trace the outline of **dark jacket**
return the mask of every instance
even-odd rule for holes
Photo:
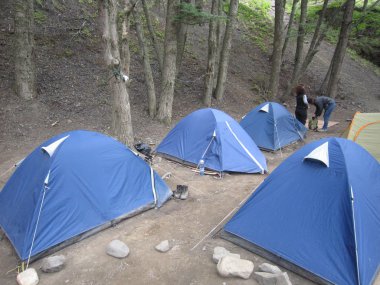
[[[327,107],[331,104],[336,102],[332,99],[332,98],[324,96],[320,96],[315,99],[315,103],[314,104],[316,107],[315,116],[318,117],[322,114],[322,111],[327,109]]]
[[[301,110],[306,110],[308,109],[308,105],[304,103],[304,100],[303,99],[305,94],[300,94],[296,96],[296,109]]]

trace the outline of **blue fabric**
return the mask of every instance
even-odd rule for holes
[[[154,196],[152,191],[150,166],[125,146],[112,138],[98,133],[86,131],[72,131],[57,136],[47,141],[33,151],[16,170],[0,193],[0,225],[4,230],[22,260],[27,259],[35,230],[41,204],[43,199],[42,209],[31,254],[33,256],[62,242],[119,217],[146,206],[154,206]],[[157,195],[157,206],[161,206],[172,194],[170,190],[158,175],[154,173],[154,183]],[[68,135],[69,136],[58,148],[51,157],[40,148]],[[49,173],[49,178],[46,186],[44,182]]]
[[[328,126],[329,119],[331,115],[331,114],[335,108],[336,107],[336,103],[334,102],[331,103],[330,102],[326,109],[323,118],[324,116],[324,123],[322,128],[323,130],[327,130]]]
[[[261,173],[267,170],[266,160],[264,156],[249,136],[233,118],[221,111],[209,108],[194,111],[181,120],[167,135],[159,145],[156,150],[157,153],[162,153],[181,160],[197,165],[202,158],[205,162],[205,167],[217,171],[222,171],[252,173]],[[248,153],[252,154],[253,160]]]
[[[352,141],[336,138],[328,138],[311,143],[302,148],[287,159],[266,179],[225,226],[225,230],[265,249],[335,284],[359,284],[370,284],[380,263],[380,165],[368,152]],[[329,159],[329,168],[319,161],[303,160],[311,151],[328,141]],[[351,187],[354,196],[353,207],[351,199]],[[355,250],[356,246],[358,254],[358,264]]]
[[[240,124],[244,129],[252,138],[258,147],[267,150],[277,150],[299,140],[303,140],[306,134],[307,130],[304,125],[294,118],[284,106],[274,102],[266,102],[261,104],[252,110],[241,120]],[[261,111],[261,108],[269,103],[269,108],[268,112]]]

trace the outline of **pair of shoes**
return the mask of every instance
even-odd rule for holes
[[[177,189],[174,191],[173,196],[178,199],[184,200],[187,199],[188,195],[188,186],[186,185],[177,185]]]
[[[327,132],[327,129],[321,129],[319,130],[317,131],[319,132]]]

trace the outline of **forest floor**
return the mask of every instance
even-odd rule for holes
[[[44,274],[39,269],[40,284],[71,284],[76,285],[131,284],[258,284],[252,277],[248,280],[220,277],[212,260],[212,254],[214,246],[222,246],[254,262],[255,268],[266,260],[219,238],[207,237],[194,249],[198,243],[265,179],[268,175],[249,175],[235,174],[227,175],[222,179],[197,175],[188,168],[163,159],[152,166],[161,175],[170,171],[173,176],[166,182],[174,190],[177,184],[188,184],[190,193],[188,200],[170,200],[162,208],[148,211],[62,250],[58,253],[67,256],[67,265],[63,271],[52,274]],[[96,17],[91,15],[95,8],[77,7],[74,0],[65,1],[65,9],[59,13],[49,5],[43,8],[48,17],[44,23],[36,29],[36,64],[38,97],[31,101],[24,101],[16,97],[13,88],[14,79],[12,53],[13,26],[11,0],[0,2],[0,176],[0,188],[4,185],[14,164],[27,155],[44,140],[64,131],[79,129],[95,130],[106,134],[110,132],[111,112],[110,72],[104,67],[100,42],[100,31]],[[132,56],[130,94],[135,141],[149,142],[157,145],[177,122],[187,114],[202,107],[203,79],[207,46],[206,27],[191,27],[185,57],[177,84],[173,110],[173,123],[169,126],[165,126],[148,117],[143,71],[135,38],[131,45]],[[367,67],[346,56],[339,86],[339,99],[331,120],[339,122],[326,133],[309,132],[306,141],[287,147],[280,152],[272,153],[264,152],[271,173],[284,159],[306,143],[326,136],[340,136],[355,112],[380,112],[380,77]],[[245,37],[243,28],[239,27],[234,37],[224,102],[213,102],[213,107],[224,111],[238,120],[264,99],[254,90],[269,76],[270,66],[268,53],[262,51]],[[325,42],[303,81],[308,87],[308,94],[314,96],[328,68],[333,52],[333,46]],[[0,241],[0,285],[15,284],[17,257],[8,240],[3,237]],[[119,260],[106,255],[105,248],[112,239],[120,239],[128,245],[131,251],[127,259]],[[158,253],[153,247],[167,238],[173,246],[169,253]],[[280,88],[282,92],[289,79],[290,64],[285,63]],[[293,284],[314,284],[293,273],[288,272]],[[288,111],[294,112],[295,98],[287,98]],[[41,265],[40,260],[30,265],[38,270]],[[85,12],[90,15],[84,21],[81,15]],[[157,66],[153,65],[157,77]],[[83,25],[88,28],[84,33]]]

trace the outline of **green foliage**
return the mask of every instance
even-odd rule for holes
[[[239,21],[248,28],[249,33],[245,35],[248,39],[252,40],[255,44],[259,46],[262,51],[267,52],[267,46],[268,41],[272,35],[272,29],[273,27],[269,13],[270,7],[270,2],[263,0],[242,0],[239,4],[238,17]]]
[[[185,23],[189,25],[194,25],[209,22],[210,19],[225,19],[225,17],[221,17],[217,16],[211,14],[200,10],[193,4],[184,2],[184,3],[179,4],[178,7],[179,13],[175,16],[175,20],[178,21]]]
[[[95,6],[96,2],[95,0],[79,0],[79,3],[82,4],[86,5]]]
[[[55,9],[61,12],[63,12],[65,9],[64,5],[58,0],[52,0],[52,3]]]
[[[73,50],[69,48],[65,48],[63,52],[62,51],[61,56],[66,58],[70,58],[74,56],[74,52]]]
[[[38,6],[43,7],[45,2],[45,0],[35,0],[37,5],[40,5]]]
[[[349,47],[365,58],[373,60],[376,64],[380,65],[379,59],[380,55],[380,7],[364,12],[361,10],[363,3],[361,2],[356,4],[356,9],[354,9],[352,27],[349,42]],[[329,22],[330,28],[327,33],[326,38],[329,42],[336,43],[339,36],[340,27],[343,15],[343,11],[336,12],[338,8],[339,10],[344,3],[345,2],[341,0],[339,1],[334,1],[329,4],[326,16],[327,18],[331,18]],[[314,30],[314,26],[322,8],[323,2],[318,2],[315,4],[309,5],[308,10],[308,20],[309,24],[307,30],[310,32]],[[374,0],[368,2],[368,7],[370,7]]]
[[[45,13],[39,10],[35,10],[37,11],[34,11],[34,20],[36,23],[41,25],[42,24],[46,21],[47,17]]]
[[[86,25],[81,31],[81,33],[84,37],[89,38],[93,37],[92,36],[92,34],[90,30]]]

